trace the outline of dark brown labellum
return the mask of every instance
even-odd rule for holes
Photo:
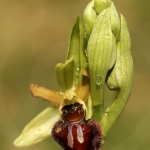
[[[56,123],[52,131],[52,136],[64,149],[65,150],[97,150],[101,147],[102,135],[101,128],[99,124],[96,120],[91,119],[87,120],[85,120],[85,113],[86,113],[82,106],[82,104],[77,103],[73,104],[67,105],[62,108],[62,119],[65,121],[60,121]]]

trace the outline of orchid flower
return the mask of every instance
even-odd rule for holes
[[[83,14],[83,20],[78,16],[71,32],[66,60],[64,64],[61,63],[57,64],[55,69],[57,82],[59,87],[59,92],[33,84],[30,85],[30,90],[33,96],[43,99],[50,102],[50,106],[43,111],[30,122],[24,129],[19,137],[15,140],[14,145],[22,147],[29,146],[39,142],[51,136],[51,132],[55,123],[61,119],[58,107],[68,92],[66,91],[70,90],[74,92],[76,96],[83,100],[87,108],[87,118],[94,118],[99,122],[102,128],[103,139],[106,138],[109,131],[123,110],[130,96],[133,78],[133,63],[130,50],[131,46],[131,41],[126,21],[122,14],[119,15],[112,0],[92,0],[86,7]],[[104,97],[104,86],[106,83],[109,89],[117,91],[117,95],[113,101],[112,104],[108,105],[106,109],[104,107],[105,98]]]

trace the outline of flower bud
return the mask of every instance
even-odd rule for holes
[[[117,57],[115,65],[112,71],[108,77],[107,83],[110,88],[113,89],[117,88],[121,88],[127,84],[129,83],[133,83],[131,81],[133,74],[133,63],[131,54],[130,50],[131,46],[131,41],[129,33],[127,26],[127,24],[124,17],[121,14],[121,28],[120,37],[120,41],[118,41],[117,46]]]
[[[87,41],[88,40],[93,28],[97,15],[94,9],[94,1],[91,1],[87,6],[84,11],[83,16],[84,26],[86,37]]]
[[[100,14],[101,12],[109,7],[110,7],[110,6],[112,2],[111,0],[94,0],[94,8],[97,14]]]
[[[90,37],[88,43],[87,50],[88,56],[88,60],[90,79],[91,89],[92,103],[96,109],[97,106],[99,109],[99,111],[95,113],[97,113],[99,117],[101,117],[103,110],[101,107],[102,107],[103,101],[103,96],[105,79],[108,71],[114,64],[116,57],[115,58],[116,54],[116,41],[111,29],[111,19],[110,8],[108,8],[98,15],[98,16],[95,23]]]
[[[102,120],[103,133],[105,137],[106,136],[111,127],[117,119],[119,115],[120,115],[126,104],[130,94],[133,80],[133,62],[130,50],[131,46],[131,41],[129,33],[127,26],[127,24],[124,17],[121,14],[121,26],[120,39],[118,43],[117,44],[117,57],[115,65],[108,77],[107,84],[108,85],[110,89],[118,89],[118,94],[116,98],[111,106],[107,108],[108,111],[104,113]]]

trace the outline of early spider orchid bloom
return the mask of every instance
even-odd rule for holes
[[[68,97],[68,94],[66,94],[59,108],[60,113],[63,120],[64,121],[59,121],[57,122],[52,130],[52,135],[55,140],[66,150],[98,150],[101,146],[102,137],[102,133],[101,128],[99,124],[96,120],[92,119],[85,120],[87,110],[84,102],[79,98],[72,92],[70,95],[70,97]]]
[[[33,96],[41,98],[53,104],[47,108],[31,121],[24,129],[20,136],[15,140],[14,145],[22,147],[29,146],[39,142],[52,135],[53,138],[66,150],[95,150],[102,149],[101,142],[103,133],[103,144],[111,128],[123,110],[129,98],[131,91],[133,79],[133,62],[131,52],[131,41],[127,23],[123,15],[118,13],[113,2],[110,0],[92,0],[86,7],[83,14],[83,18],[78,16],[75,23],[72,28],[69,43],[68,50],[65,63],[60,63],[56,65],[55,70],[56,77],[59,89],[62,93],[32,84],[30,86],[30,90]],[[105,107],[104,102],[105,102],[104,95],[105,87],[106,83],[110,91],[116,91],[117,94],[113,101]],[[97,121],[91,119],[91,117],[97,120]],[[101,126],[100,128],[99,122]]]
[[[85,150],[90,146],[90,150],[98,149],[101,145],[102,135],[101,127],[97,121],[92,119],[88,119],[90,115],[87,110],[85,102],[89,95],[89,77],[84,76],[83,81],[75,90],[68,90],[64,93],[61,93],[33,84],[30,85],[30,90],[33,96],[42,98],[47,101],[51,102],[55,106],[51,106],[47,108],[32,120],[24,129],[20,136],[15,140],[14,144],[19,147],[24,147],[32,145],[37,143],[51,136],[66,150],[72,149],[72,150],[76,149],[80,149]],[[79,99],[82,98],[83,100]],[[58,107],[56,107],[59,106],[59,110]]]

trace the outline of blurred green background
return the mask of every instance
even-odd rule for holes
[[[61,150],[61,147],[59,146],[50,138],[36,145],[25,148],[16,148],[13,144],[14,139],[19,135],[25,125],[34,117],[50,104],[40,99],[33,98],[30,94],[29,89],[29,84],[33,83],[53,89],[57,90],[57,86],[54,71],[55,65],[60,62],[64,62],[70,31],[73,24],[76,18],[77,14],[82,15],[83,11],[89,0],[40,0],[1,0],[0,3],[0,150]],[[124,111],[113,127],[108,136],[106,144],[104,146],[104,150],[150,150],[150,135],[149,131],[150,121],[150,45],[150,8],[149,10],[150,0],[122,0],[124,1],[114,0],[117,10],[125,16],[127,20],[132,40],[132,51],[134,62],[134,81],[132,93],[128,103]]]

